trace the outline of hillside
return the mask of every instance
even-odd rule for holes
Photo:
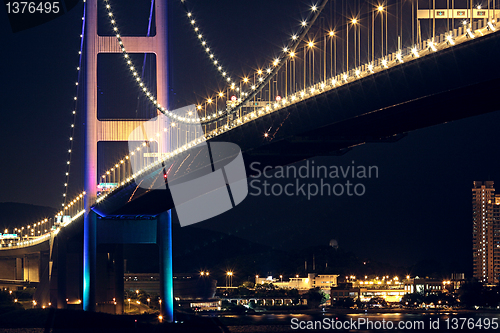
[[[54,216],[57,211],[55,208],[19,203],[9,202],[0,203],[0,231],[2,234],[6,228],[11,233],[13,228],[26,225],[42,219]]]

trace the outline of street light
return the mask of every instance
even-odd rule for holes
[[[233,273],[232,271],[228,271],[227,273],[226,271],[226,287],[228,287],[228,280],[229,282],[229,287],[232,287],[232,279]]]
[[[336,31],[332,30],[330,32],[329,30],[330,42],[330,55],[331,53],[330,60],[330,76],[333,77],[333,73],[337,74],[336,73],[336,58],[335,60],[335,64],[333,60],[334,58],[334,54],[336,57],[336,43],[335,32]],[[334,44],[334,45],[331,44],[335,43]]]
[[[129,305],[129,313],[130,311],[130,306],[131,300],[129,297],[128,301]]]
[[[216,107],[216,112],[218,112],[218,108],[217,104],[218,102],[218,98],[222,98],[221,99],[224,97],[224,93],[223,92],[219,92],[215,99]]]
[[[380,13],[381,17],[381,56],[383,59],[384,55],[384,14],[383,16],[384,9],[383,5],[378,5],[377,10]],[[388,31],[386,31],[386,36],[387,35],[387,32]],[[387,29],[387,25],[386,28],[386,30],[388,30]],[[387,49],[387,44],[386,47]]]
[[[358,22],[357,18],[352,18],[351,21],[351,25],[354,26],[354,41],[355,57],[354,61],[355,65],[355,67],[357,66],[356,63],[357,59],[356,59],[357,39],[357,30],[356,25]],[[349,27],[347,27],[347,38],[346,42],[347,50],[347,63],[346,61],[347,67],[347,71],[349,71]]]
[[[309,85],[313,85],[311,84],[315,81],[314,77],[315,77],[314,73],[314,69],[315,65],[314,64],[315,60],[314,53],[314,48],[315,44],[314,41],[309,41],[307,44],[308,49],[310,50],[309,57],[310,76]],[[304,66],[306,63],[306,52],[305,50],[304,59]],[[304,68],[304,79],[306,76],[305,65]],[[305,84],[304,87],[305,89]]]

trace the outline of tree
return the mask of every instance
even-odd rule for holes
[[[314,308],[317,307],[322,304],[325,303],[328,298],[328,294],[327,296],[320,288],[316,287],[309,290],[305,295],[306,299],[307,299],[307,303],[310,308]]]
[[[249,293],[251,293],[249,289],[243,286],[239,286],[237,290],[239,296],[247,296],[251,294]]]
[[[484,302],[484,287],[481,282],[467,282],[463,284],[459,291],[459,297],[461,304],[467,307],[481,306]]]
[[[244,281],[240,287],[242,287],[248,289],[254,288],[255,285],[256,284],[250,281]]]
[[[424,297],[423,294],[419,293],[408,293],[410,294],[405,294],[402,298],[400,303],[404,306],[413,307],[415,307],[419,305],[424,301]]]
[[[338,307],[345,308],[349,308],[354,306],[355,304],[354,299],[349,297],[345,298],[341,298],[335,302],[335,305]]]
[[[19,303],[15,303],[14,301],[14,297],[10,294],[8,292],[0,291],[0,314],[9,312],[15,310],[22,309],[22,307]]]

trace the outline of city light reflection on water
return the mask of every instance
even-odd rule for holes
[[[462,331],[472,332],[485,331],[484,327],[480,328],[476,323],[484,323],[485,320],[489,320],[490,324],[494,319],[498,324],[500,329],[500,312],[453,312],[439,313],[435,312],[413,313],[368,313],[338,314],[330,312],[316,312],[318,313],[286,314],[252,314],[220,316],[220,320],[227,327],[230,332],[257,332],[261,333],[274,332],[295,332],[299,331],[318,332],[332,331],[343,332],[399,332],[418,331],[422,332],[435,331],[441,332],[448,331]],[[292,322],[322,322],[326,319],[329,322],[367,322],[392,323],[393,327],[392,330],[388,327],[376,329],[367,329],[367,327],[355,327],[355,329],[337,329],[333,328],[313,329],[297,329],[297,323],[293,329]],[[400,322],[406,323],[410,326],[424,325],[417,329],[401,329],[397,327]],[[474,322],[477,326],[471,328],[466,326],[468,322]],[[454,322],[460,327],[453,329],[451,327]],[[486,331],[499,331],[491,328]],[[431,330],[431,324],[435,326]],[[462,322],[465,323],[461,328]]]

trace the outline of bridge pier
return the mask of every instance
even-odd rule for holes
[[[52,260],[51,283],[50,287],[51,291],[51,301],[54,307],[58,309],[62,309],[66,308],[67,288],[67,238],[60,234],[56,239],[55,237],[52,252]]]
[[[83,257],[83,309],[87,311],[96,311],[96,303],[101,300],[96,298],[96,292],[109,298],[109,290],[99,289],[105,287],[100,286],[97,277],[113,284],[116,303],[120,312],[123,308],[123,251],[117,248],[107,252],[108,256],[103,258],[97,251],[104,249],[99,245],[105,245],[108,250],[111,243],[115,245],[141,243],[158,243],[160,250],[160,275],[162,279],[162,314],[167,322],[173,321],[173,294],[170,211],[150,219],[131,219],[110,216],[102,217],[92,210],[97,198],[97,186],[99,182],[97,175],[97,142],[102,141],[127,141],[134,128],[143,122],[132,124],[126,121],[99,121],[97,115],[97,57],[99,53],[109,53],[122,54],[121,48],[114,36],[99,36],[97,32],[97,0],[88,0],[87,5],[87,13],[85,19],[86,30],[85,49],[86,58],[85,65],[85,163],[86,167],[84,185],[85,192],[84,203],[85,211],[84,218]],[[156,0],[155,5],[156,36],[152,37],[121,37],[129,53],[156,53],[156,72],[157,99],[160,105],[168,106],[168,68],[167,57],[168,49],[167,0]],[[169,142],[160,142],[163,149],[169,149]],[[97,275],[98,273],[107,272],[106,275]]]
[[[20,258],[0,258],[0,279],[13,280],[23,280],[22,259]]]
[[[120,245],[116,245],[114,256],[114,270],[115,300],[116,305],[115,308],[115,314],[122,314],[124,310],[124,265],[123,248],[123,244],[118,244]]]
[[[42,306],[47,306],[51,302],[50,295],[50,272],[51,266],[49,263],[50,259],[48,251],[43,251],[38,253],[38,281],[39,283],[33,298]]]
[[[157,243],[159,247],[160,275],[160,296],[164,303],[164,306],[161,306],[160,313],[163,316],[164,320],[170,323],[174,320],[173,310],[174,306],[173,302],[174,298],[173,293],[173,280],[172,257],[172,231],[171,212],[170,210],[161,214],[157,218]]]
[[[83,255],[83,309],[86,311],[96,311],[96,266],[97,244],[96,230],[97,214],[91,210],[85,214],[84,230]]]
[[[89,284],[85,285],[83,297],[89,301],[84,303],[84,310],[91,311],[99,311],[120,314],[124,311],[124,275],[123,244],[157,244],[159,252],[161,314],[166,322],[173,322],[174,318],[173,274],[172,263],[172,229],[171,212],[167,211],[156,216],[112,216],[102,217],[92,211],[89,217],[94,225],[95,241],[95,247],[85,247],[94,253],[87,255],[87,263],[84,267],[90,271],[83,273]],[[62,289],[65,282],[60,281]]]
[[[42,252],[37,252],[35,253],[28,254],[21,258],[23,265],[23,280],[29,282],[40,282],[42,278],[43,271],[45,266],[42,265],[42,258],[47,259],[47,254]]]
[[[67,268],[67,239],[64,237],[58,237],[57,240],[58,241],[57,248],[57,261],[58,265],[57,284],[57,290],[56,305],[58,309],[65,308],[67,295],[67,274],[66,276]]]
[[[122,315],[124,307],[124,284],[123,277],[124,275],[123,244],[98,244],[97,248],[96,265],[97,280],[96,283],[96,311]]]
[[[23,280],[23,265],[22,258],[15,258],[16,262],[15,267],[15,279],[18,280]],[[1,268],[0,270],[1,272]]]

